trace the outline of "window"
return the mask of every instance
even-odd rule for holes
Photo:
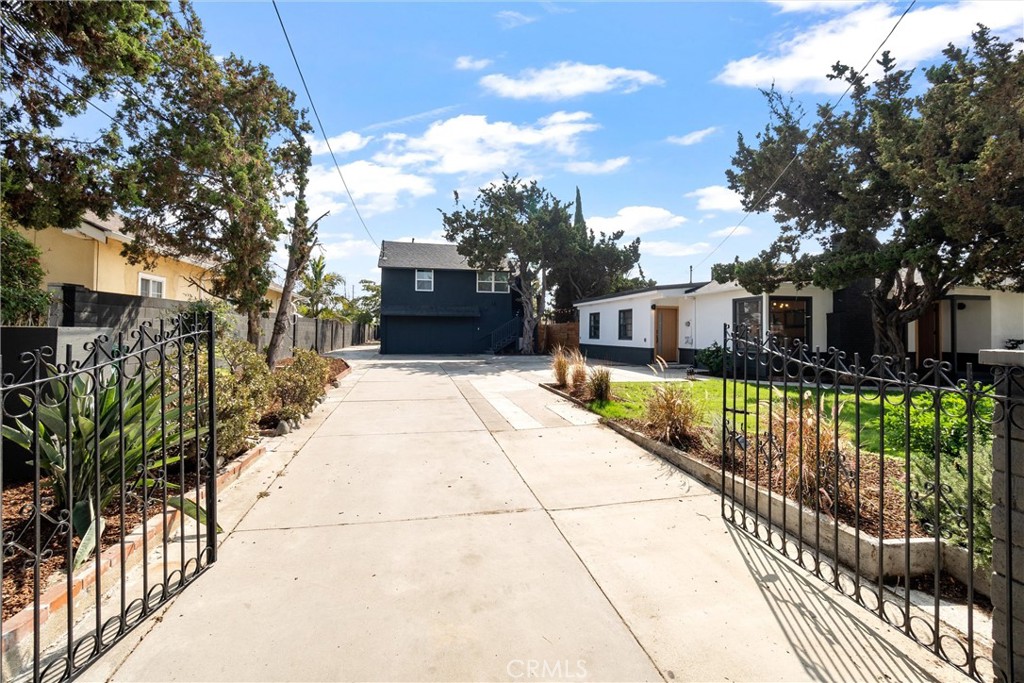
[[[632,309],[618,310],[618,338],[621,340],[631,340],[633,335],[633,313]]]
[[[598,339],[600,335],[600,312],[594,312],[589,314],[589,339]]]
[[[745,336],[752,339],[759,339],[762,334],[762,297],[752,297],[734,300],[733,323],[733,332],[740,337]]]
[[[164,294],[165,278],[143,273],[139,273],[139,295],[145,297],[160,298],[164,298]]]
[[[508,272],[486,271],[481,271],[477,273],[477,293],[508,293],[509,289],[508,276]]]
[[[811,322],[811,297],[781,297],[771,296],[769,300],[769,332],[779,338],[780,342],[785,339],[792,341],[798,339],[804,343],[810,344]]]
[[[433,290],[433,270],[418,270],[415,271],[415,291],[432,292]]]

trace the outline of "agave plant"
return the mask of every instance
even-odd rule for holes
[[[73,534],[81,539],[72,565],[78,568],[95,549],[104,527],[102,512],[120,493],[123,479],[125,491],[133,494],[156,486],[154,474],[179,461],[184,445],[205,434],[209,427],[201,426],[183,430],[162,428],[168,424],[175,424],[194,409],[194,405],[161,405],[160,377],[119,379],[120,372],[86,374],[58,377],[56,367],[47,366],[51,377],[39,391],[40,399],[22,395],[21,399],[35,414],[35,430],[27,417],[2,427],[2,436],[30,451],[38,444],[40,469],[47,475],[53,488],[55,506],[70,511]],[[178,493],[166,499],[166,503],[200,522],[205,522],[205,510]],[[170,482],[160,482],[170,490],[179,490],[179,486]]]

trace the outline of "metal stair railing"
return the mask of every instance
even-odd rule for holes
[[[494,330],[490,332],[490,344],[488,348],[488,352],[494,354],[505,348],[511,343],[520,337],[521,333],[522,319],[518,317],[514,317]]]

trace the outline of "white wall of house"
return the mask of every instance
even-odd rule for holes
[[[992,308],[992,328],[990,344],[987,348],[1002,349],[1006,339],[1024,339],[1024,294],[994,291],[990,292]]]
[[[733,300],[755,296],[733,283],[726,285],[709,285],[690,297],[690,301],[680,305],[680,347],[700,349],[722,342],[723,324],[733,322]],[[832,313],[832,291],[813,287],[798,288],[785,283],[772,296],[811,297],[812,331],[812,344],[825,346],[827,337],[827,314]],[[769,295],[760,295],[762,302],[762,333],[767,333]],[[688,336],[692,338],[692,346],[684,342]],[[692,323],[688,329],[684,324],[688,319]]]
[[[952,307],[959,303],[965,307],[956,310],[957,324],[957,352],[973,354],[982,349],[1003,348],[1006,339],[1024,339],[1024,295],[1019,293],[995,291],[972,287],[960,287],[951,291],[951,296],[966,296],[982,298],[943,300],[939,305],[941,347],[943,352],[952,352]],[[909,323],[907,331],[907,351],[917,351],[917,323]]]
[[[733,299],[751,296],[739,287],[724,290],[692,297],[694,305],[687,312],[692,323],[691,328],[694,332],[690,335],[689,331],[680,337],[693,336],[693,347],[683,346],[683,348],[703,349],[709,347],[716,342],[721,345],[723,338],[723,324],[732,324],[733,308]]]
[[[642,348],[653,348],[652,328],[653,312],[651,308],[653,297],[649,292],[644,294],[588,303],[578,304],[580,343],[597,345]],[[631,339],[619,339],[619,310],[633,310],[633,331]],[[597,339],[589,337],[590,317],[591,313],[598,313],[600,317],[599,335]]]

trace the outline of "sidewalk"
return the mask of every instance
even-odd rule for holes
[[[226,532],[216,565],[194,585],[86,673],[82,680],[165,681],[369,680],[374,681],[579,680],[776,680],[872,681],[963,680],[952,668],[720,519],[719,496],[601,425],[594,417],[536,386],[548,376],[545,359],[501,357],[393,358],[358,349],[344,353],[354,370],[304,427],[271,443],[271,452],[259,466],[221,496],[219,515]]]

